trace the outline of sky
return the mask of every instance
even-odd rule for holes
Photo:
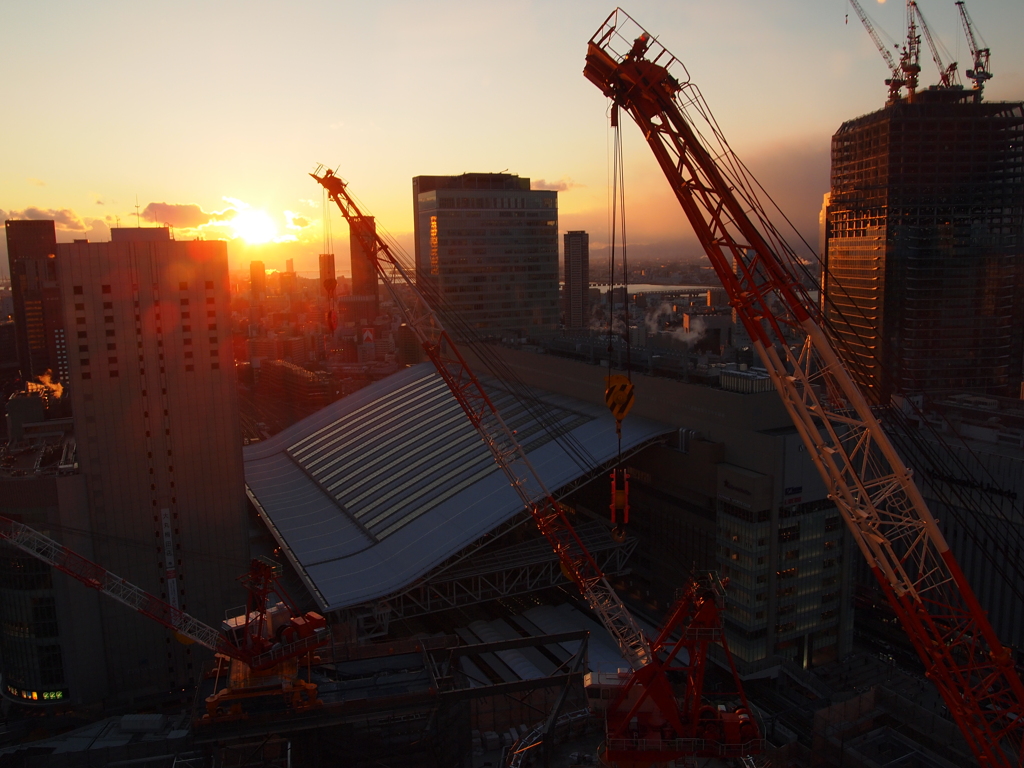
[[[55,218],[59,241],[109,239],[109,226],[172,225],[177,239],[227,238],[232,269],[244,269],[253,258],[279,270],[292,258],[297,271],[314,274],[325,242],[324,209],[319,185],[307,175],[319,162],[337,170],[379,225],[412,251],[412,176],[506,171],[531,178],[534,188],[559,189],[559,230],[587,229],[594,251],[608,240],[611,131],[605,97],[581,75],[587,42],[613,8],[585,0],[381,0],[154,2],[40,0],[5,4],[0,32],[0,218]],[[816,239],[816,220],[828,181],[829,139],[842,122],[882,107],[886,96],[887,67],[846,0],[637,0],[622,8],[685,64],[733,147],[808,239]],[[630,258],[669,258],[696,252],[688,226],[638,129],[622,128]],[[992,52],[987,100],[1024,100],[1024,51],[1017,39],[1024,26],[1023,0],[967,0],[971,18]],[[918,0],[934,34],[966,70],[969,54],[953,0]],[[861,0],[881,31],[898,41],[903,36],[904,2]],[[339,271],[348,274],[348,229],[335,211],[330,217]],[[926,48],[922,51],[923,84],[938,81]],[[6,245],[0,237],[0,273],[7,272]]]

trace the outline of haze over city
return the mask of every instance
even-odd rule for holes
[[[486,3],[449,2],[307,3],[284,9],[271,3],[177,4],[172,8],[119,2],[18,4],[7,9],[0,33],[0,64],[5,72],[3,136],[7,154],[0,183],[0,218],[54,218],[60,240],[107,240],[110,226],[171,225],[178,239],[228,239],[233,270],[259,257],[273,270],[292,257],[298,272],[314,273],[323,244],[323,207],[318,187],[306,174],[319,161],[339,170],[385,229],[411,250],[412,213],[410,179],[417,174],[507,170],[531,178],[534,188],[559,190],[559,230],[590,230],[595,256],[607,240],[610,133],[606,100],[580,74],[586,41],[610,9],[579,1]],[[844,120],[884,104],[886,66],[844,0],[800,1],[646,2],[625,8],[681,58],[705,96],[732,145],[813,244],[822,194],[828,189],[829,137]],[[636,129],[624,130],[629,237],[635,258],[697,257],[700,253],[667,186]],[[972,16],[993,53],[988,100],[1024,97],[1024,56],[1015,37],[1024,24],[1024,6],[1013,0],[979,0],[972,5]],[[921,2],[936,35],[962,63],[969,58],[952,2]],[[903,27],[903,5],[891,2],[865,4],[881,30],[898,41]],[[339,271],[348,274],[347,232],[334,215]],[[925,85],[938,79],[925,51],[922,78]]]

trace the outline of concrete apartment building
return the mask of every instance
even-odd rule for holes
[[[245,595],[235,579],[248,569],[248,550],[237,399],[229,334],[229,293],[226,243],[219,241],[172,242],[166,228],[112,229],[112,242],[59,244],[56,251],[66,327],[70,328],[70,386],[80,473],[84,476],[93,558],[102,565],[204,621],[218,625],[226,609],[242,603]],[[207,652],[177,643],[169,631],[105,599],[100,604],[103,653],[96,653],[95,664],[106,664],[107,696],[154,694],[195,682]]]
[[[589,327],[590,316],[589,291],[589,234],[584,231],[569,231],[563,237],[564,286],[563,291],[563,322],[566,329],[585,329]]]
[[[437,293],[440,308],[469,325],[481,336],[532,337],[551,335],[559,329],[557,191],[530,190],[530,179],[506,173],[469,173],[458,176],[418,176],[413,179],[413,195],[417,286],[431,294]]]

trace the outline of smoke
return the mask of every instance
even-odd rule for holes
[[[689,332],[681,326],[672,325],[676,318],[676,314],[671,303],[663,300],[657,307],[648,307],[644,316],[644,321],[648,334],[663,333],[668,333],[673,340],[692,345],[700,340],[706,334],[706,326],[703,320],[699,317],[691,319]]]

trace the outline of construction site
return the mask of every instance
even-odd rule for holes
[[[583,74],[610,102],[616,195],[623,195],[620,133],[636,122],[719,279],[724,311],[690,306],[695,318],[721,317],[720,344],[666,351],[634,350],[627,285],[617,306],[614,248],[609,277],[607,332],[512,343],[478,329],[490,312],[512,328],[519,312],[467,299],[466,256],[445,246],[452,209],[519,223],[508,267],[538,284],[548,279],[545,247],[557,250],[554,197],[507,173],[416,178],[418,243],[415,257],[398,249],[336,171],[317,165],[311,181],[351,227],[353,248],[377,283],[384,301],[413,353],[380,361],[390,372],[342,396],[326,373],[270,359],[257,386],[292,409],[280,428],[255,430],[230,472],[244,476],[245,530],[209,529],[247,542],[248,570],[229,589],[196,597],[176,500],[182,482],[152,509],[158,581],[113,573],[104,548],[89,543],[85,488],[100,475],[77,456],[97,429],[20,396],[8,404],[8,443],[0,454],[0,506],[3,696],[32,716],[8,721],[0,732],[0,768],[66,766],[458,768],[600,765],[614,767],[1021,766],[1024,753],[1023,560],[1024,429],[1019,401],[1024,343],[1024,107],[981,99],[992,71],[963,3],[956,3],[974,60],[966,89],[911,0],[901,56],[895,59],[857,0],[849,1],[891,70],[885,108],[844,124],[833,138],[832,192],[824,207],[820,266],[791,246],[770,201],[733,152],[681,62],[625,11],[615,9],[588,41]],[[124,660],[106,655],[106,677],[154,681],[131,698],[97,694],[101,629],[97,601],[160,639],[152,663],[142,641],[123,638]],[[217,330],[219,289],[206,275],[174,283],[181,315],[206,307],[210,334]],[[939,71],[939,85],[919,88],[922,34]],[[147,460],[159,463],[163,447],[145,405]],[[116,283],[96,292],[112,339]],[[167,437],[172,427],[162,341],[158,358]],[[943,142],[969,147],[942,164],[931,160]],[[123,301],[143,334],[138,286]],[[742,339],[743,356],[719,354],[728,338]],[[239,565],[225,556],[211,559],[210,572]],[[374,329],[358,353],[373,361]],[[91,300],[70,275],[64,289]],[[63,613],[84,627],[71,639]],[[224,596],[223,620],[208,607]]]

